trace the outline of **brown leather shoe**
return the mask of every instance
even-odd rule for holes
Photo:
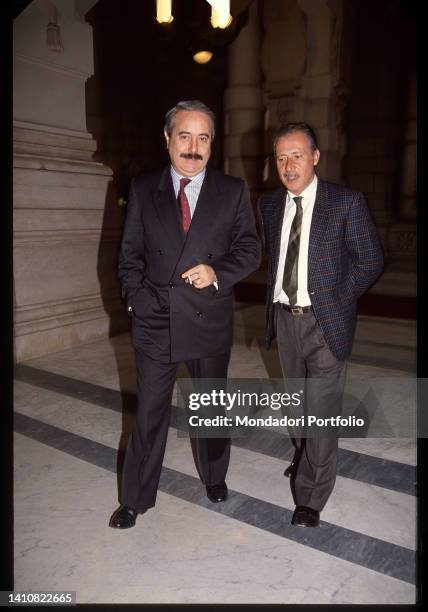
[[[319,527],[320,512],[306,506],[297,506],[294,513],[291,523],[294,525],[306,527]]]
[[[130,528],[134,526],[136,521],[137,513],[135,510],[129,507],[121,505],[113,514],[110,519],[109,524],[110,527],[120,529],[125,529]]]

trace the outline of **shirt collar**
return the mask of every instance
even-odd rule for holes
[[[178,185],[181,178],[189,178],[194,184],[198,184],[201,185],[204,179],[206,171],[206,167],[198,174],[192,177],[186,177],[183,175],[178,173],[172,165],[171,166],[171,175],[173,182],[173,183]]]
[[[300,195],[303,199],[303,200],[307,200],[311,198],[315,199],[317,187],[318,179],[316,173],[311,183],[303,190]],[[288,191],[287,194],[287,200],[288,202],[292,199],[297,196],[290,191]]]

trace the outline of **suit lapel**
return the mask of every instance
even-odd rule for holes
[[[179,209],[175,196],[169,166],[162,173],[158,186],[153,195],[153,199],[157,215],[177,255],[177,261],[182,258],[187,250],[193,250],[197,243],[204,241],[207,233],[214,223],[223,206],[225,195],[218,183],[215,172],[208,168],[201,188],[196,207],[189,230],[186,236],[183,230]]]
[[[153,195],[155,209],[160,222],[168,236],[171,244],[179,254],[183,247],[185,237],[181,222],[178,204],[175,196],[169,167],[166,167],[162,173],[158,186]]]
[[[283,220],[286,198],[286,190],[282,189],[273,194],[274,196],[272,200],[272,215],[271,220],[272,226],[273,250],[272,254],[274,279],[276,279],[276,275],[277,271],[280,253],[280,248],[282,229]]]
[[[189,230],[187,234],[185,249],[190,248],[194,245],[195,241],[204,241],[207,233],[214,224],[216,218],[221,212],[225,195],[221,190],[216,179],[215,172],[207,167],[206,174],[200,192]]]
[[[318,179],[317,192],[312,217],[309,240],[308,263],[308,277],[311,275],[321,249],[324,233],[327,226],[328,218],[328,209],[329,203],[327,182]]]

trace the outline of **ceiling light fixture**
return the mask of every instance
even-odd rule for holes
[[[207,0],[212,7],[211,14],[211,24],[213,28],[218,28],[225,29],[230,25],[232,21],[232,17],[230,14],[230,0]]]
[[[172,0],[156,0],[156,7],[157,13],[156,20],[160,23],[171,23],[174,19],[172,15]]]
[[[225,29],[232,23],[232,17],[230,13],[230,0],[207,0],[211,7],[211,24],[213,28]],[[174,18],[172,14],[172,0],[156,0],[156,21],[162,24],[168,24],[172,22]]]
[[[193,59],[196,63],[201,64],[205,64],[209,62],[213,56],[213,52],[206,50],[202,50],[200,51],[199,51],[193,55]]]

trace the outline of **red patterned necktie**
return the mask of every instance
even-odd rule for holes
[[[180,206],[182,219],[182,223],[184,232],[188,232],[191,222],[191,215],[189,203],[186,194],[184,190],[185,186],[191,181],[191,179],[185,178],[180,178],[180,187],[178,195],[178,198]]]

